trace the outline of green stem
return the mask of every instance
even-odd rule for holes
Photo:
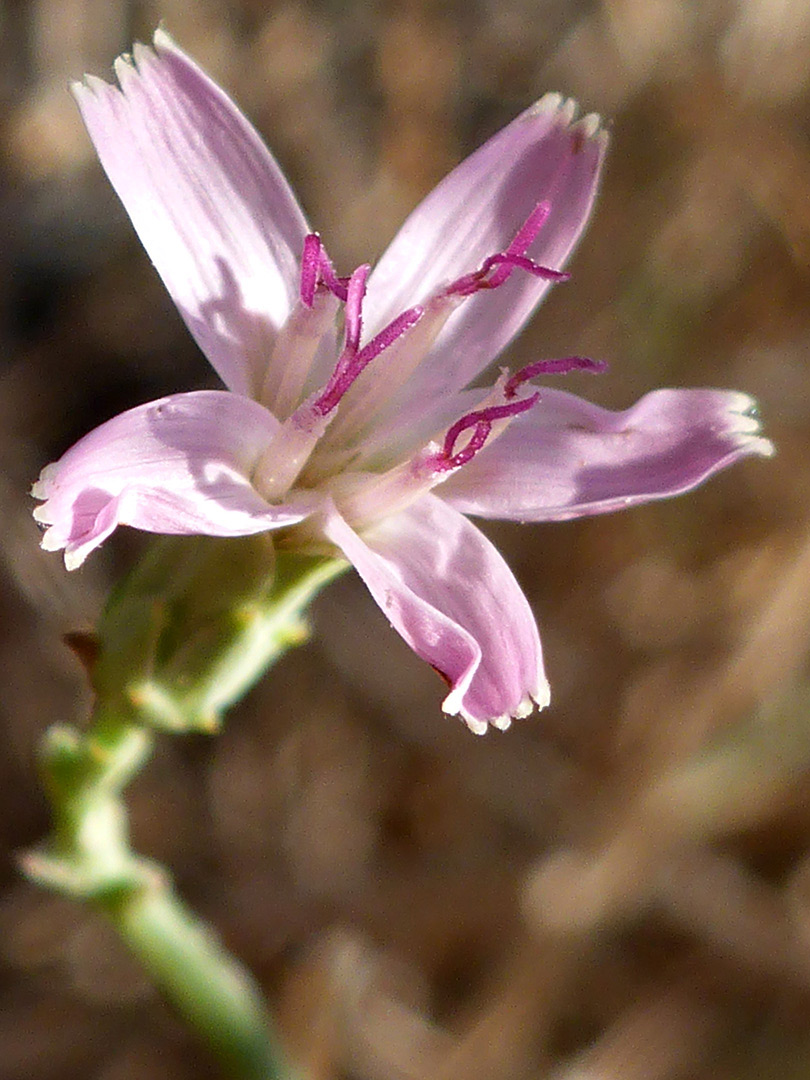
[[[225,951],[212,932],[187,909],[161,868],[134,854],[129,847],[122,789],[146,761],[154,742],[150,731],[104,712],[83,737],[67,728],[52,728],[44,752],[45,775],[54,806],[55,826],[51,846],[44,852],[30,853],[24,860],[25,871],[37,882],[84,900],[106,916],[165,996],[208,1043],[229,1075],[240,1080],[285,1080],[290,1076],[257,985],[236,960]]]
[[[115,902],[105,905],[107,913],[123,940],[173,1005],[207,1042],[229,1075],[246,1080],[268,1080],[289,1077],[290,1071],[281,1051],[259,989],[239,962],[227,953],[209,929],[190,914],[166,880],[156,873],[153,882]]]
[[[184,566],[189,572],[178,577],[178,548],[164,545],[156,559],[149,559],[113,598],[100,625],[100,655],[91,674],[99,698],[90,727],[83,732],[59,724],[49,730],[42,752],[43,776],[54,811],[54,831],[49,845],[24,857],[23,868],[34,881],[89,903],[105,915],[166,997],[209,1044],[228,1074],[238,1080],[289,1080],[290,1074],[257,984],[200,920],[187,910],[163,869],[131,852],[123,792],[151,755],[155,727],[194,730],[215,728],[222,710],[243,694],[269,665],[307,635],[301,612],[319,589],[345,567],[338,561],[287,557],[279,560],[272,577],[258,571],[255,559],[232,564],[209,598],[198,599],[200,583],[211,585],[213,567],[223,568],[217,547],[207,544]]]

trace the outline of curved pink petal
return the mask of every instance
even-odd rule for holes
[[[269,412],[252,400],[225,391],[202,391],[170,396],[122,413],[89,433],[53,464],[46,466],[31,493],[44,502],[33,513],[38,521],[49,526],[41,543],[46,550],[64,550],[67,568],[76,568],[120,523],[156,533],[227,536],[246,535],[301,521],[306,515],[304,507],[270,506],[254,489],[249,479],[257,460],[280,425]]]
[[[431,494],[425,495],[407,510],[392,517],[361,539],[335,510],[328,516],[324,531],[354,565],[382,610],[407,643],[446,679],[451,688],[443,707],[450,714],[460,713],[472,730],[482,734],[488,724],[506,728],[512,717],[528,715],[534,701],[542,707],[550,700],[536,624],[527,600],[500,554],[475,526]]]
[[[560,520],[615,510],[678,494],[694,487],[719,470],[750,454],[771,455],[772,443],[760,436],[752,399],[743,393],[705,389],[666,389],[649,393],[623,413],[606,410],[563,391],[544,388],[536,408],[516,418],[508,429],[438,489],[443,499],[462,512],[486,517],[526,521]]]
[[[593,115],[571,123],[577,106],[555,94],[548,94],[489,140],[446,177],[410,215],[375,268],[369,280],[364,318],[370,334],[405,308],[425,300],[439,288],[478,268],[488,256],[504,251],[540,200],[548,200],[552,210],[526,254],[540,264],[559,270],[578,241],[590,214],[608,138]],[[416,378],[432,391],[461,389],[494,360],[519,331],[549,288],[549,282],[517,269],[502,286],[470,297],[450,318]]]
[[[77,102],[103,167],[125,207],[142,242],[188,326],[208,359],[232,391],[255,394],[276,332],[287,317],[298,294],[298,269],[307,223],[287,183],[259,136],[229,98],[175,45],[164,31],[156,32],[153,50],[136,45],[133,60],[121,58],[114,65],[121,89],[92,77],[74,86]]]

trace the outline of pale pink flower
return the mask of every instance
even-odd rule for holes
[[[617,509],[683,492],[745,455],[771,453],[744,394],[714,390],[656,390],[625,412],[609,412],[562,391],[533,387],[535,376],[602,366],[580,358],[538,362],[483,389],[469,388],[521,329],[567,260],[590,215],[607,138],[595,115],[575,120],[575,105],[553,94],[542,98],[456,168],[412,213],[373,271],[362,265],[348,278],[338,277],[273,158],[233,102],[160,30],[151,49],[141,46],[115,64],[119,87],[89,76],[74,92],[98,156],[180,313],[228,390],[179,393],[125,412],[97,428],[44,471],[34,488],[46,550],[64,549],[67,568],[75,568],[121,523],[157,533],[234,536],[278,529],[284,545],[343,554],[356,568],[389,620],[412,648],[442,674],[451,688],[443,707],[480,733],[490,724],[502,728],[550,700],[537,627],[526,598],[497,550],[463,514],[526,521],[558,520]]]

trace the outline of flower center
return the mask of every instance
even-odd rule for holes
[[[307,469],[307,484],[315,486],[345,466],[352,455],[350,447],[363,425],[368,426],[374,409],[400,387],[426,357],[441,328],[460,302],[484,289],[496,289],[506,282],[516,269],[548,281],[566,281],[568,274],[540,265],[526,255],[552,209],[546,200],[536,205],[505,250],[488,256],[477,270],[460,277],[425,302],[406,309],[362,346],[363,309],[370,267],[362,264],[348,277],[338,277],[317,233],[306,236],[301,260],[300,309],[304,321],[323,318],[316,310],[319,300],[331,295],[344,307],[344,343],[325,385],[295,408],[265,450],[255,470],[253,483],[267,500],[282,498],[298,479],[335,416],[340,404],[368,366],[402,340],[402,346],[390,352],[387,364],[371,383],[365,383],[329,434],[315,469]],[[469,462],[488,442],[495,426],[500,431],[513,417],[531,408],[539,399],[539,392],[518,399],[518,389],[534,375],[560,373],[577,369],[599,371],[605,366],[584,357],[536,362],[499,384],[503,401],[467,413],[449,428],[442,447],[422,455],[421,465],[433,471],[434,479]],[[462,448],[455,448],[464,432],[471,432]],[[425,332],[409,334],[421,322]],[[303,386],[308,376],[301,371],[298,381]]]
[[[349,281],[345,310],[345,344],[339,359],[328,382],[312,406],[321,416],[326,417],[335,409],[348,390],[367,366],[419,321],[424,313],[424,308],[418,305],[406,310],[391,322],[361,349],[359,344],[362,330],[362,303],[364,299],[369,266],[361,266],[352,275]]]

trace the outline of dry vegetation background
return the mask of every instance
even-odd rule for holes
[[[480,740],[440,713],[441,683],[402,646],[355,577],[337,583],[316,604],[314,640],[282,663],[231,716],[222,737],[167,740],[131,794],[136,848],[170,864],[183,892],[262,979],[293,1051],[312,1080],[737,1080],[810,1076],[810,454],[810,9],[805,0],[401,0],[397,3],[240,0],[6,0],[0,4],[0,839],[0,1077],[4,1080],[174,1080],[215,1076],[196,1046],[94,917],[21,881],[11,857],[43,836],[49,822],[35,774],[35,747],[47,724],[84,715],[88,699],[62,633],[90,626],[110,586],[140,550],[141,538],[122,536],[72,576],[39,548],[27,490],[39,469],[97,421],[163,393],[211,384],[213,378],[167,299],[94,159],[65,84],[88,69],[102,75],[133,38],[147,39],[158,20],[227,87],[265,134],[343,272],[380,252],[407,211],[455,162],[546,89],[559,89],[613,119],[613,145],[597,215],[572,269],[510,354],[511,364],[581,351],[611,361],[610,374],[558,383],[618,408],[658,385],[729,385],[756,394],[779,457],[741,465],[692,496],[618,515],[559,525],[489,528],[527,590],[540,619],[555,699],[547,713]]]

